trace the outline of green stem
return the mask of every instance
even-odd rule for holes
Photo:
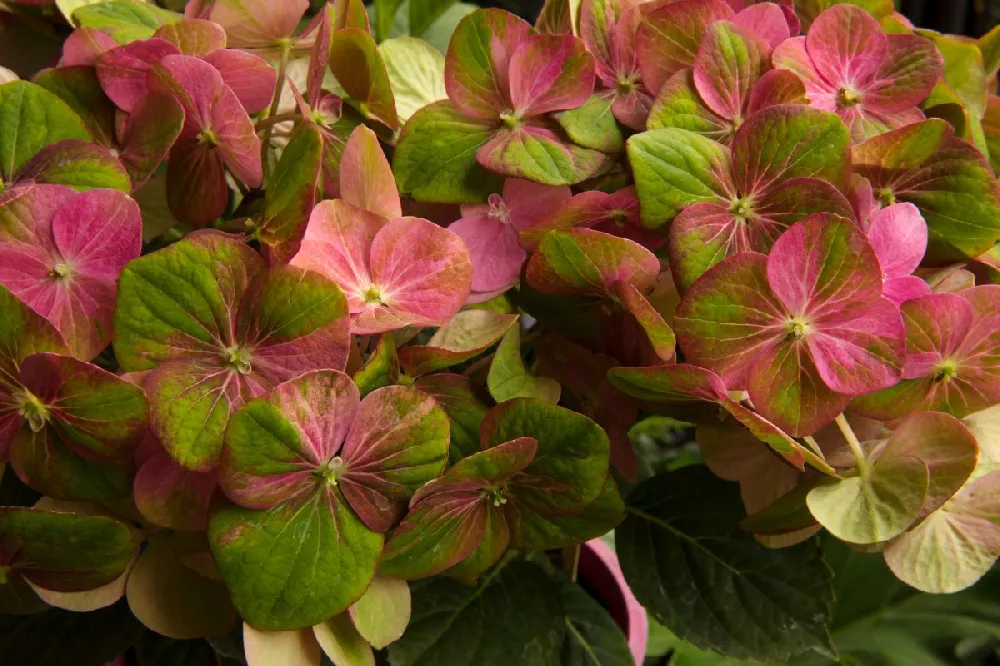
[[[861,444],[843,413],[836,417],[836,422],[849,446],[855,458],[857,465],[857,469],[862,477],[867,477],[871,469],[871,465],[864,452]]]
[[[298,121],[302,116],[296,112],[288,112],[261,119],[256,124],[256,130],[259,131],[263,129],[269,128],[280,123],[288,121]]]
[[[287,68],[291,50],[291,44],[288,40],[281,42],[281,52],[274,93],[268,113],[268,118],[272,118],[276,116],[285,82]],[[262,162],[267,172],[267,164],[273,127],[274,123],[266,125],[264,135],[262,139]]]
[[[806,436],[802,439],[804,439],[805,443],[809,446],[813,453],[822,458],[824,457],[821,448],[812,436]]]

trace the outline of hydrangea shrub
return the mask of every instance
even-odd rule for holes
[[[165,8],[135,0],[14,1],[12,12],[63,30],[60,52],[39,71],[0,70],[0,611],[26,617],[52,607],[94,618],[122,615],[133,634],[108,640],[106,660],[134,644],[144,625],[169,650],[207,637],[225,663],[304,666],[625,665],[639,659],[579,567],[583,543],[613,533],[626,584],[654,619],[694,647],[764,663],[836,659],[834,580],[823,553],[842,546],[862,550],[908,587],[936,595],[974,586],[1000,558],[1000,101],[1000,29],[973,41],[917,29],[880,0],[547,0],[535,26],[505,11],[430,2],[195,0]],[[682,454],[656,468],[636,445],[641,430],[663,421],[694,435]]]

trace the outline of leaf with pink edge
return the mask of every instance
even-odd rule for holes
[[[545,234],[554,229],[575,228],[589,228],[637,242],[650,249],[657,249],[663,242],[657,234],[641,229],[639,217],[639,204],[634,187],[627,187],[611,193],[595,190],[584,192],[566,199],[554,211],[547,211],[546,215],[521,230],[520,241],[523,247],[534,250]]]
[[[291,0],[275,3],[264,0],[216,0],[212,5],[208,17],[211,21],[220,25],[225,29],[229,46],[235,48],[261,48],[278,47],[285,38],[291,37],[309,6],[308,0]]]
[[[202,532],[207,528],[210,502],[218,484],[216,474],[212,472],[197,472],[189,470],[175,463],[152,435],[147,435],[143,447],[148,441],[153,450],[147,459],[140,464],[134,480],[133,495],[136,506],[143,518],[155,525],[176,531]]]
[[[483,450],[517,438],[532,438],[538,442],[537,454],[522,476],[513,480],[516,486],[507,493],[508,501],[522,511],[558,516],[579,514],[584,507],[598,498],[604,488],[609,466],[610,441],[602,428],[584,415],[534,398],[517,398],[491,408],[481,427],[481,441]]]
[[[134,191],[143,185],[164,160],[180,134],[184,123],[184,111],[180,104],[171,96],[158,93],[149,93],[134,106],[121,132],[119,158],[127,171]]]
[[[554,114],[554,117],[568,137],[578,145],[609,154],[621,153],[625,145],[625,136],[612,111],[613,98],[605,94],[598,93],[593,95],[579,107]]]
[[[911,587],[933,594],[946,594],[956,592],[971,586],[993,567],[1000,553],[1000,472],[995,471],[972,481],[940,508],[911,530],[901,535],[886,547],[884,553],[885,561],[896,576]]]
[[[23,166],[16,176],[18,180],[67,186],[80,191],[101,188],[115,189],[128,193],[131,189],[131,182],[125,167],[109,150],[99,145],[77,140],[65,140],[47,146],[39,151]]]
[[[728,122],[714,113],[702,100],[695,87],[692,68],[684,68],[676,73],[666,81],[653,101],[647,121],[646,129],[651,130],[670,128],[687,130],[707,137],[719,142],[724,142],[730,139],[729,134],[732,130]]]
[[[510,110],[515,117],[534,116],[580,106],[588,99],[593,91],[595,62],[581,40],[571,35],[533,35],[514,52],[509,62]]]
[[[139,254],[141,243],[141,219],[138,207],[126,194],[113,190],[95,190],[79,194],[60,186],[34,185],[23,191],[16,201],[18,207],[7,207],[8,218],[0,222],[0,281],[37,311],[54,323],[77,357],[88,360],[100,353],[110,341],[112,315],[117,277],[126,263]]]
[[[746,33],[727,21],[717,21],[708,27],[699,47],[693,70],[693,79],[695,88],[708,108],[719,116],[733,121],[737,127],[744,121],[744,111],[753,90],[768,64],[768,46],[751,34]]]
[[[117,47],[118,43],[107,34],[97,29],[86,27],[79,27],[68,36],[63,44],[63,52],[57,67],[61,68],[65,67],[82,66],[91,67],[95,65],[97,58],[102,54]]]
[[[80,117],[58,96],[42,87],[25,81],[13,81],[0,86],[0,178],[5,183],[10,182],[26,162],[38,151],[48,145],[62,140],[73,139],[89,141],[92,137]]]
[[[179,50],[173,43],[160,39],[149,39],[128,44],[109,51],[99,57],[96,66],[97,75],[106,94],[119,108],[127,112],[131,112],[136,103],[150,90],[147,81],[147,72],[165,56],[178,54]]]
[[[157,29],[153,35],[153,39],[161,39],[174,45],[181,54],[197,57],[201,57],[225,48],[227,39],[225,30],[218,24],[208,20],[187,18],[176,22],[167,24]]]
[[[262,111],[268,107],[271,102],[277,78],[277,74],[273,67],[264,59],[254,54],[234,49],[223,49],[211,53],[201,58],[218,70],[224,82],[234,93],[246,111],[252,114]]]
[[[896,385],[885,390],[855,399],[857,410],[868,416],[886,420],[899,418],[918,410],[942,411],[961,418],[995,404],[1000,398],[1000,336],[996,333],[1000,303],[1000,286],[985,285],[955,294],[947,293],[928,294],[909,301],[901,306],[906,332],[906,361],[903,371],[903,379]]]
[[[134,557],[138,547],[133,531],[124,523],[109,517],[80,515],[55,511],[16,507],[2,507],[0,511],[0,565],[7,575],[22,576],[30,582],[50,590],[65,592],[92,590],[113,581],[125,571]]]
[[[45,70],[36,75],[34,83],[48,90],[64,101],[81,119],[95,142],[107,147],[113,146],[117,143],[116,120],[117,109],[104,93],[93,66],[72,66]]]
[[[859,394],[895,384],[900,377],[903,352],[903,325],[896,307],[881,297],[881,277],[874,251],[852,222],[828,216],[813,216],[784,232],[769,257],[752,253],[736,255],[719,264],[692,286],[677,311],[676,326],[681,346],[689,360],[717,371],[732,388],[747,388],[756,407],[770,420],[793,435],[810,434],[830,421],[846,404],[847,397],[837,398],[837,394]]]
[[[296,127],[276,166],[269,186],[265,192],[264,212],[255,229],[260,239],[268,248],[269,257],[274,261],[288,261],[299,249],[309,217],[315,204],[322,170],[323,148],[323,136],[318,124],[304,121]]]
[[[217,463],[228,415],[245,401],[262,394],[277,383],[317,368],[344,368],[348,354],[349,339],[346,301],[338,286],[321,276],[289,265],[265,270],[261,258],[244,244],[220,234],[204,232],[130,263],[122,275],[115,324],[115,350],[122,367],[130,371],[154,369],[145,382],[152,404],[151,428],[174,460],[191,470],[208,471]]]
[[[375,333],[398,329],[408,325],[442,325],[460,309],[469,293],[472,279],[472,267],[465,245],[457,235],[421,218],[405,217],[389,221],[338,200],[323,202],[314,209],[300,251],[293,259],[292,264],[320,272],[339,284],[346,294],[353,318],[352,330],[356,333]]]
[[[412,498],[409,512],[386,545],[379,569],[380,573],[408,580],[426,577],[450,569],[475,553],[484,544],[491,544],[490,557],[478,562],[480,570],[487,568],[499,558],[509,541],[509,529],[503,513],[504,486],[531,463],[537,448],[537,442],[528,436],[506,442],[464,458],[446,472],[443,476],[420,489]]]
[[[996,95],[988,96],[986,111],[982,121],[982,125],[984,133],[984,138],[990,158],[990,163],[995,173],[1000,169],[1000,98]]]
[[[618,281],[612,285],[611,292],[618,305],[627,313],[642,332],[642,337],[637,343],[639,359],[650,362],[668,362],[674,359],[676,340],[673,330],[665,321],[662,315],[634,284],[626,281]],[[636,354],[625,354],[623,358],[635,358]]]
[[[457,203],[481,202],[489,193],[499,191],[502,183],[501,177],[489,171],[476,161],[477,152],[490,138],[494,130],[491,123],[462,115],[450,101],[441,101],[426,106],[416,112],[405,125],[398,141],[393,161],[393,169],[400,192],[421,201]]]
[[[441,474],[448,454],[448,419],[430,398],[413,389],[399,386],[377,389],[361,401],[357,389],[346,375],[333,371],[317,371],[281,384],[265,397],[247,404],[234,415],[226,433],[226,450],[220,473],[221,485],[229,497],[244,507],[266,509],[325,488],[336,488],[359,518],[372,530],[385,533],[403,513],[401,504],[421,485]]]
[[[352,133],[345,146],[340,161],[340,182],[341,198],[346,202],[356,207],[369,211],[387,219],[393,219],[403,216],[399,196],[391,170],[376,136],[369,128],[360,124]]]
[[[942,119],[929,119],[876,137],[854,147],[852,156],[856,171],[870,181],[877,197],[885,204],[908,202],[915,204],[927,223],[929,234],[927,257],[931,260],[963,259],[981,254],[1000,240],[1000,191],[987,161],[974,146],[954,136],[954,130]]]
[[[451,423],[450,430],[451,435],[450,458],[456,461],[479,450],[479,429],[488,408],[479,388],[465,375],[446,373],[436,373],[418,378],[414,386],[423,393],[432,397],[448,416]]]
[[[207,63],[189,56],[167,55],[150,69],[146,78],[151,91],[172,94],[185,110],[185,123],[168,163],[168,180],[172,183],[170,203],[172,212],[180,219],[202,227],[215,220],[224,210],[227,198],[222,166],[228,167],[234,177],[251,187],[260,186],[262,179],[260,141],[246,112],[232,90],[225,85],[218,71]],[[207,192],[205,197],[194,197],[192,189]]]
[[[723,0],[681,0],[654,7],[644,15],[638,31],[636,48],[639,67],[644,84],[652,91],[659,91],[674,74],[684,68],[693,66],[700,45],[709,26],[716,21],[732,19],[735,13]]]
[[[477,150],[476,157],[479,164],[496,173],[555,186],[576,184],[596,174],[605,164],[607,157],[598,151],[580,147],[564,139],[560,134],[561,128],[554,123],[537,118],[508,128],[498,129],[487,142]]]
[[[330,69],[349,96],[357,102],[360,111],[364,116],[374,119],[394,131],[398,128],[399,122],[392,90],[382,57],[379,53],[374,39],[365,31],[355,28],[345,28],[334,33],[331,43],[328,62]]]
[[[613,284],[624,281],[642,290],[651,286],[660,270],[659,262],[651,252],[635,242],[590,229],[552,230],[542,238],[537,250],[530,258],[526,271],[527,279],[533,287],[544,293],[553,294],[577,294],[616,297]]]
[[[534,32],[530,25],[510,13],[496,9],[484,9],[473,12],[460,21],[452,37],[447,53],[445,79],[449,98],[461,114],[479,119],[494,120],[511,103],[509,84],[509,63],[515,52]]]
[[[489,310],[478,309],[459,312],[447,325],[438,329],[426,344],[404,347],[399,353],[399,360],[405,373],[409,376],[415,378],[467,361],[481,354],[502,338],[508,329],[517,322],[517,315],[497,313]]]

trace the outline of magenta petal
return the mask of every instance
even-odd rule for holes
[[[776,68],[791,71],[801,79],[805,87],[811,105],[822,110],[831,111],[837,110],[837,96],[839,89],[820,75],[806,50],[806,37],[796,37],[787,40],[777,47],[772,56],[772,62]]]
[[[808,103],[805,86],[800,78],[791,71],[780,69],[775,69],[765,73],[757,82],[752,91],[747,107],[748,116],[758,111],[781,104],[804,104]]]
[[[101,56],[97,61],[96,72],[106,94],[118,107],[130,113],[138,100],[148,92],[147,73],[153,65],[161,61],[165,56],[178,54],[179,50],[172,44],[159,38],[131,43],[114,49]]]
[[[223,157],[218,150],[191,140],[178,140],[170,154],[167,167],[167,198],[171,213],[179,220],[201,227],[209,225],[224,213],[228,204],[229,191],[225,178]]]
[[[518,242],[518,235],[511,224],[487,215],[480,215],[472,217],[465,217],[449,225],[448,229],[460,237],[468,249],[474,271],[472,290],[476,292],[490,292],[504,290],[516,283],[527,255]]]
[[[402,217],[400,198],[391,169],[374,132],[364,125],[359,125],[352,133],[345,144],[340,163],[340,184],[341,198],[349,204],[368,211],[387,219]]]
[[[928,240],[928,231],[927,226],[917,207],[910,203],[899,203],[887,207],[876,212],[872,217],[868,233],[869,239],[876,253],[885,278],[894,278],[910,275],[919,265],[924,256]]]
[[[888,40],[880,25],[868,12],[854,5],[844,4],[834,6],[822,13],[813,23],[806,37],[806,49],[818,73],[827,81],[835,86],[851,86],[861,89],[875,76],[884,63],[889,52]]]
[[[455,234],[421,218],[405,217],[391,221],[376,234],[371,247],[371,266],[373,286],[381,294],[380,299],[389,312],[422,326],[443,325],[463,306],[471,289],[473,269],[465,243]],[[383,328],[363,312],[357,323],[357,331]]]
[[[98,58],[103,54],[118,47],[118,43],[110,36],[99,30],[87,27],[80,27],[73,31],[66,39],[63,45],[63,52],[58,67],[79,66],[94,66]]]
[[[883,296],[897,305],[900,305],[906,302],[925,295],[931,293],[931,288],[925,281],[918,277],[910,275],[886,279],[883,288]]]
[[[266,399],[281,411],[298,429],[302,439],[303,451],[314,465],[322,464],[337,455],[346,439],[357,416],[361,403],[360,392],[348,376],[340,372],[317,371],[281,384],[270,393]]]
[[[291,261],[292,265],[319,272],[338,284],[346,296],[351,314],[357,314],[365,310],[365,293],[372,283],[372,276],[369,264],[371,245],[377,233],[386,223],[384,219],[373,213],[353,206],[341,200],[328,200],[318,204],[311,213],[300,250]]]
[[[83,193],[61,207],[52,220],[52,231],[56,247],[73,272],[93,278],[109,281],[113,285],[127,262],[139,256],[141,248],[142,221],[138,205],[129,196],[114,190],[98,189]]]
[[[887,299],[878,299],[866,307],[857,307],[846,315],[847,319],[833,324],[817,326],[817,330],[806,338],[811,355],[825,384],[838,393],[849,395],[860,395],[895,385],[901,378],[902,359],[904,354],[904,327],[898,307]]]
[[[222,27],[215,23],[202,19],[187,19],[163,25],[154,33],[153,37],[164,40],[173,44],[181,54],[190,56],[201,57],[225,48],[226,44],[226,34]]]
[[[785,17],[785,13],[782,8],[775,4],[768,2],[749,6],[738,13],[732,20],[733,24],[760,39],[772,50],[791,37],[790,27]]]
[[[233,91],[246,111],[251,114],[264,110],[271,102],[277,77],[275,70],[266,60],[253,54],[233,49],[217,50],[203,57],[203,60],[217,69],[221,75],[224,83]]]
[[[907,328],[908,348],[903,374],[903,379],[917,379],[932,374],[941,360],[957,356],[975,322],[976,313],[970,302],[959,294],[941,293],[932,293],[914,300],[904,307]]]
[[[209,12],[208,18],[225,29],[230,47],[268,47],[277,46],[278,40],[291,36],[309,7],[309,0],[282,0],[278,2],[271,0],[215,0]]]
[[[503,187],[503,204],[508,209],[511,226],[520,231],[552,213],[555,209],[573,194],[568,186],[549,186],[522,179],[512,178],[505,180]]]
[[[702,100],[714,112],[727,120],[743,119],[743,109],[766,64],[767,45],[751,34],[746,34],[726,21],[717,21],[707,30],[698,51],[693,72],[695,86]]]
[[[473,13],[462,19],[455,31],[447,52],[445,72],[445,84],[449,99],[462,114],[477,118],[494,119],[509,106],[510,79],[509,74],[509,64],[514,53],[534,31],[528,23],[510,13],[497,9],[484,9]]]
[[[886,114],[905,110],[918,104],[926,98],[938,80],[943,74],[943,59],[937,47],[929,40],[921,36],[908,34],[888,35],[888,55],[874,82],[865,88],[864,95],[865,106]]]
[[[767,269],[768,281],[774,293],[794,315],[812,313],[816,317],[848,316],[850,308],[874,302],[880,298],[882,289],[882,276],[874,249],[853,222],[822,214],[811,216],[789,228],[775,243],[768,258]]]
[[[161,93],[149,93],[137,103],[120,132],[120,160],[128,172],[134,191],[141,187],[164,160],[182,130],[184,121],[184,112],[179,102],[171,96]]]
[[[203,532],[207,527],[210,501],[218,484],[216,474],[212,472],[197,472],[184,468],[173,461],[151,434],[147,436],[145,442],[152,442],[155,449],[141,465],[135,477],[133,489],[136,507],[143,518],[158,526],[178,531]]]
[[[218,136],[218,146],[223,155],[227,166],[235,177],[251,188],[258,188],[262,183],[263,177],[260,140],[257,136],[254,125],[241,105],[234,92],[229,87],[224,87],[212,113],[212,125]]]
[[[510,62],[510,96],[514,111],[522,117],[529,117],[580,106],[589,98],[594,89],[595,67],[594,60],[579,39],[570,35],[532,35],[513,55]]]

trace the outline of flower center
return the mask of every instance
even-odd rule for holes
[[[888,206],[896,204],[896,198],[892,190],[887,187],[879,189],[878,196],[879,200],[883,206]]]
[[[71,268],[66,263],[60,262],[53,265],[49,273],[50,277],[57,280],[68,278],[72,272]]]
[[[18,412],[27,422],[33,432],[40,432],[44,427],[49,416],[49,412],[45,404],[29,391],[25,390],[14,394],[14,399],[18,407]]]
[[[938,364],[933,375],[933,382],[945,382],[956,376],[958,373],[958,365],[954,360],[948,359]]]
[[[743,221],[753,216],[753,200],[749,197],[744,197],[740,198],[736,198],[732,200],[728,211],[737,219]]]
[[[633,93],[637,87],[635,74],[628,76],[621,76],[616,83],[616,93],[623,95],[627,95]]]
[[[384,305],[383,294],[382,290],[377,285],[370,285],[363,294],[363,297],[365,304],[372,305]]]
[[[494,193],[489,196],[488,201],[489,206],[488,217],[498,220],[508,225],[511,222],[509,209],[501,196]]]
[[[849,86],[845,86],[839,91],[838,98],[838,106],[842,108],[848,108],[860,104],[861,100],[861,93],[856,89]]]
[[[338,478],[342,477],[347,468],[346,464],[341,457],[336,456],[321,465],[315,470],[315,474],[327,488],[332,488],[338,485]]]
[[[217,145],[217,136],[211,128],[207,128],[197,135],[197,137],[199,144],[212,146]]]
[[[508,111],[501,112],[499,116],[500,120],[504,127],[512,129],[516,128],[520,123],[521,119],[519,114],[513,110],[506,110]]]
[[[628,215],[626,211],[619,209],[611,211],[610,216],[611,221],[617,228],[623,228],[627,225]]]
[[[249,349],[236,345],[223,349],[223,358],[228,368],[242,375],[246,375],[252,373],[251,356],[251,352]]]
[[[802,340],[809,334],[811,327],[809,323],[803,319],[798,317],[791,317],[787,323],[788,336],[795,340]]]
[[[499,507],[507,503],[507,498],[506,498],[502,487],[483,488],[482,494],[483,498],[492,503],[494,507]]]

